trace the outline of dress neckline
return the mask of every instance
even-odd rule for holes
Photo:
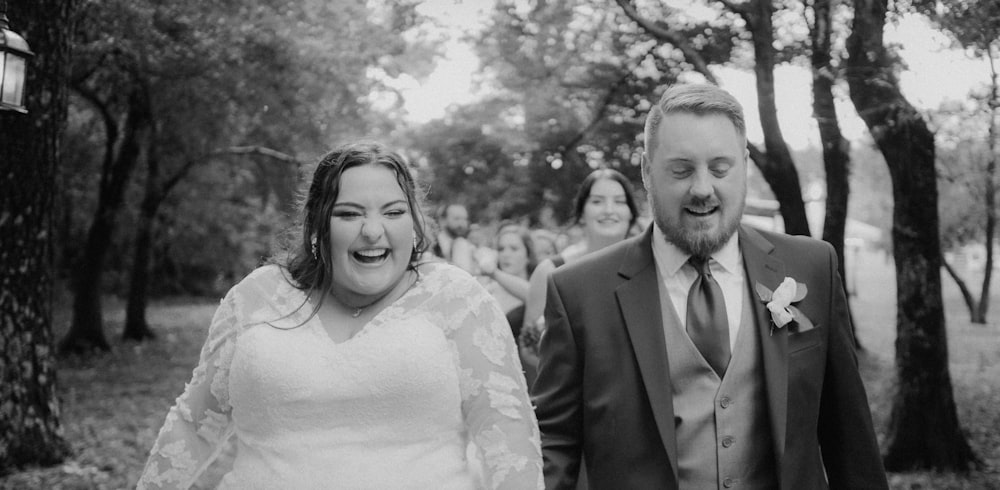
[[[339,342],[332,337],[325,327],[319,315],[314,315],[309,319],[309,323],[315,328],[317,334],[327,339],[335,347],[345,346],[355,340],[365,336],[370,330],[380,324],[384,323],[383,317],[390,311],[396,309],[400,303],[409,298],[417,288],[417,284],[423,280],[421,276],[418,272],[412,282],[400,296],[377,312],[374,316],[367,321],[352,335],[344,340]]]

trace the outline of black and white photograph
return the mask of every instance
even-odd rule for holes
[[[1000,490],[1000,44],[1000,1],[979,0],[0,0],[0,490],[312,490]]]

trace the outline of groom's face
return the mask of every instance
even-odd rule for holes
[[[727,117],[717,114],[700,115],[680,112],[665,114],[654,134],[655,142],[648,147],[642,163],[643,181],[648,194],[655,221],[670,242],[692,255],[706,256],[720,249],[734,233],[740,221],[745,203],[748,153],[745,139]]]

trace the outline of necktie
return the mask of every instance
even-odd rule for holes
[[[700,274],[692,285],[688,295],[686,327],[689,336],[702,355],[721,378],[723,377],[731,357],[728,322],[723,294],[719,285],[711,275],[708,258],[691,256],[689,262]]]

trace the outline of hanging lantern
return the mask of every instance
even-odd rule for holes
[[[26,74],[27,60],[33,55],[26,41],[19,35],[9,29],[9,22],[6,15],[6,0],[0,0],[0,110],[12,110],[25,113],[24,98],[25,93],[24,89]]]

